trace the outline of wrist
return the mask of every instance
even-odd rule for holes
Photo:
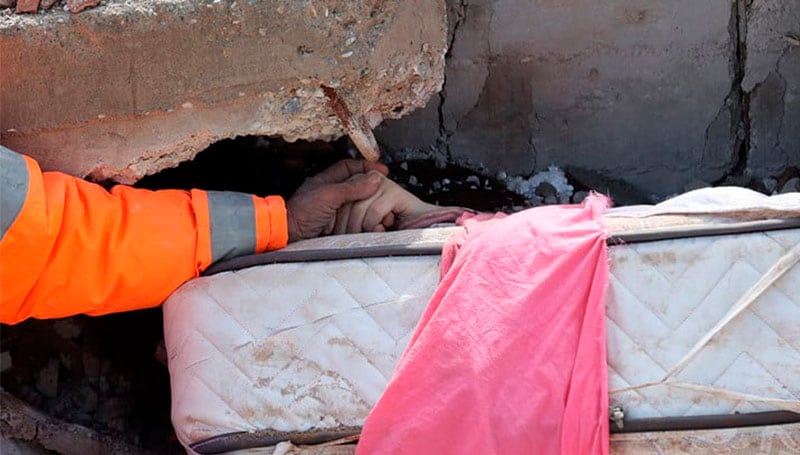
[[[302,239],[297,221],[293,215],[293,211],[292,211],[287,208],[286,215],[286,220],[288,235],[288,244]]]

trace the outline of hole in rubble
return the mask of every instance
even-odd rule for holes
[[[153,175],[142,178],[134,186],[150,189],[197,189],[224,191],[236,191],[256,194],[261,196],[278,195],[288,198],[307,176],[315,174],[337,161],[354,155],[345,139],[330,143],[322,141],[299,141],[290,143],[281,139],[256,136],[245,136],[219,141],[197,154],[193,160],[185,162],[174,168],[166,169]]]
[[[321,141],[288,143],[280,139],[255,136],[247,136],[219,141],[197,155],[194,160],[141,179],[135,186],[151,189],[175,188],[238,191],[261,195],[280,195],[288,199],[307,176],[314,175],[339,160],[360,156],[346,137],[331,143]],[[434,204],[464,206],[483,211],[510,211],[531,205],[524,197],[507,189],[506,184],[493,177],[487,177],[465,167],[430,159],[389,161],[390,177],[419,198]]]

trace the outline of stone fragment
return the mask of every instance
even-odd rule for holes
[[[100,3],[100,0],[67,0],[66,3],[69,11],[73,13],[77,13],[91,7],[95,6]]]
[[[40,4],[40,8],[44,10],[49,10],[53,6],[60,0],[41,0]]]
[[[771,194],[774,193],[777,188],[778,182],[775,178],[769,177],[762,180],[762,184],[767,194]]]
[[[796,177],[793,177],[786,182],[781,189],[780,192],[782,194],[793,192],[800,192],[800,178]]]
[[[54,398],[57,396],[58,392],[59,368],[60,364],[58,359],[50,359],[47,363],[38,373],[36,379],[36,389],[43,395],[49,398]]]
[[[39,0],[17,0],[16,5],[16,13],[37,13],[39,5]]]

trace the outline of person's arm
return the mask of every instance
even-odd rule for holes
[[[234,256],[282,248],[291,236],[295,240],[320,233],[332,220],[341,204],[369,197],[378,188],[379,180],[363,177],[361,182],[348,179],[358,170],[386,169],[380,165],[338,164],[330,173],[337,177],[331,184],[305,192],[310,206],[296,204],[288,226],[284,200],[277,196],[262,198],[244,193],[170,190],[150,191],[118,185],[109,192],[98,185],[60,173],[42,172],[34,160],[0,146],[0,322],[13,324],[28,318],[55,318],[84,313],[98,315],[157,306],[182,283],[196,276],[213,262]],[[296,226],[312,227],[299,233]]]
[[[0,322],[15,323],[30,317],[53,318],[82,313],[95,315],[157,306],[184,281],[196,276],[213,262],[232,256],[280,248],[286,245],[288,236],[284,201],[279,197],[260,198],[242,193],[168,190],[152,191],[118,185],[109,192],[98,185],[57,172],[42,173],[35,161],[0,146],[0,171],[2,175],[0,218]]]

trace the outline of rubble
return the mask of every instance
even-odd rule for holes
[[[0,143],[36,158],[46,170],[54,169],[100,181],[128,183],[192,158],[195,154],[223,138],[257,134],[283,137],[289,141],[337,138],[344,134],[342,122],[335,116],[322,87],[333,88],[363,133],[388,118],[398,118],[424,105],[443,83],[446,26],[444,1],[288,2],[137,0],[106,0],[96,7],[75,15],[57,8],[40,15],[0,14],[0,105]]]

